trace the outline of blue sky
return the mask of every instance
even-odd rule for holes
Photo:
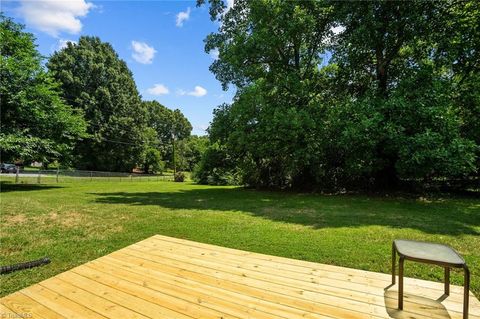
[[[111,44],[122,59],[126,61],[134,76],[138,89],[144,100],[155,100],[172,109],[179,108],[193,124],[193,134],[202,135],[212,118],[212,111],[219,104],[232,101],[233,91],[223,92],[220,84],[208,69],[216,56],[204,52],[204,37],[218,29],[218,23],[210,20],[207,7],[196,8],[195,1],[122,1],[48,0],[26,0],[24,1],[2,1],[2,10],[8,16],[25,25],[27,30],[36,36],[39,51],[47,57],[60,48],[65,41],[77,41],[80,35],[94,35]]]

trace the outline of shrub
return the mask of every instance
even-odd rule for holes
[[[195,166],[192,177],[198,184],[219,185],[239,185],[239,174],[237,173],[238,169],[236,169],[223,148],[216,144],[209,146],[202,156],[200,162]]]
[[[176,172],[174,176],[174,181],[177,182],[184,182],[185,178],[185,176],[184,172],[178,171],[180,172]]]
[[[145,152],[144,158],[144,162],[143,164],[145,173],[162,173],[164,169],[164,163],[161,159],[161,155],[159,151],[156,149],[152,148],[148,148]]]

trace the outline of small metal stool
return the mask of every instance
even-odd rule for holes
[[[442,244],[405,240],[394,240],[392,246],[392,285],[395,285],[395,272],[396,254],[399,254],[399,278],[398,301],[398,309],[403,311],[403,289],[404,261],[409,260],[418,262],[438,265],[444,267],[445,271],[445,278],[444,291],[445,295],[449,295],[450,291],[450,268],[463,268],[464,272],[464,296],[463,319],[468,319],[469,299],[470,272],[463,258],[452,248]]]

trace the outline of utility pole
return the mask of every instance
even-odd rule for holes
[[[173,158],[173,161],[174,175],[176,174],[176,169],[175,152],[175,135],[176,134],[172,133],[172,143],[173,153],[172,151],[173,155],[172,154]]]

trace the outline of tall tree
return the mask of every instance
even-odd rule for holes
[[[325,186],[344,187],[360,186],[395,187],[399,179],[462,178],[474,173],[478,147],[475,143],[475,125],[463,125],[464,103],[474,104],[467,109],[475,112],[478,102],[475,92],[464,102],[455,93],[464,74],[473,79],[478,75],[475,58],[478,51],[476,19],[463,11],[462,5],[478,13],[474,1],[458,2],[436,2],[412,1],[408,3],[385,1],[352,3],[324,1],[297,2],[268,0],[254,1],[238,0],[228,12],[224,1],[210,0],[211,19],[220,20],[220,29],[206,38],[205,50],[219,49],[219,57],[210,68],[224,88],[233,84],[238,88],[233,104],[220,106],[216,111],[209,135],[241,170],[245,183],[258,186],[285,187]],[[443,25],[456,25],[460,32],[448,33]],[[459,41],[463,43],[461,51],[454,47]],[[331,54],[331,59],[321,60]]]
[[[147,125],[155,130],[159,141],[159,148],[161,149],[162,157],[169,162],[170,166],[172,166],[174,161],[173,155],[174,151],[175,141],[182,140],[191,135],[192,125],[179,109],[172,110],[155,101],[144,101],[142,102],[147,114]]]
[[[202,156],[205,152],[208,146],[209,141],[207,136],[201,136],[193,135],[180,141],[176,142],[175,161],[178,169],[192,172],[200,161]]]
[[[103,42],[97,37],[82,36],[77,44],[69,42],[67,47],[53,54],[47,65],[54,77],[60,82],[66,101],[73,106],[83,110],[88,124],[88,133],[92,135],[91,139],[79,142],[76,146],[77,159],[76,166],[82,169],[117,171],[129,171],[142,161],[145,146],[143,140],[146,127],[145,112],[131,72],[124,61],[120,59],[110,44]]]
[[[143,105],[147,113],[147,122],[149,127],[152,127],[156,131],[161,142],[165,144],[172,140],[172,134],[178,139],[183,139],[189,136],[193,127],[188,120],[179,109],[172,110],[155,101],[142,101]]]
[[[12,161],[16,160],[35,161],[46,163],[55,160],[62,162],[68,162],[71,150],[76,141],[87,136],[85,132],[86,126],[80,111],[67,105],[60,96],[58,84],[42,67],[42,57],[36,49],[35,39],[32,34],[24,32],[24,27],[7,17],[0,15],[0,87],[1,121],[0,146],[2,161]]]
[[[449,6],[445,6],[443,14],[447,18],[443,19],[443,23],[439,23],[435,32],[437,45],[434,55],[437,68],[440,69],[447,67],[453,71],[447,73],[454,83],[454,102],[458,107],[458,114],[462,120],[461,135],[475,141],[476,145],[480,145],[480,2],[476,1],[451,1]],[[477,156],[477,175],[480,174],[480,156]]]
[[[474,171],[475,146],[472,140],[461,134],[461,119],[457,112],[464,107],[454,102],[455,78],[466,70],[461,67],[455,69],[448,63],[435,63],[434,57],[447,49],[442,47],[438,34],[442,34],[441,39],[452,39],[452,35],[442,25],[452,23],[454,16],[449,13],[452,7],[458,7],[458,2],[437,2],[411,1],[407,3],[385,1],[387,2],[359,2],[348,4],[341,2],[336,5],[337,21],[346,29],[339,36],[333,48],[333,60],[338,66],[336,94],[348,95],[360,103],[365,98],[376,106],[374,110],[380,119],[376,144],[372,156],[379,159],[370,170],[383,187],[397,183],[399,177],[445,177],[464,176]],[[460,55],[456,54],[454,59],[461,59]],[[465,30],[467,38],[471,32]]]
[[[320,108],[312,107],[318,99],[317,93],[325,75],[317,67],[323,62],[320,53],[324,51],[333,23],[331,18],[332,7],[322,2],[254,1],[236,1],[234,7],[226,12],[222,11],[225,7],[223,2],[211,1],[212,18],[222,20],[219,32],[207,36],[205,49],[209,51],[215,48],[219,49],[219,59],[214,62],[210,69],[225,88],[232,83],[238,88],[238,93],[231,107],[224,107],[217,112],[211,127],[211,135],[214,143],[220,130],[225,132],[228,147],[234,158],[238,158],[247,183],[259,186],[271,186],[282,187],[294,184],[314,183],[308,168],[315,160],[311,142],[315,139],[315,123],[312,119],[312,112],[321,112]]]

